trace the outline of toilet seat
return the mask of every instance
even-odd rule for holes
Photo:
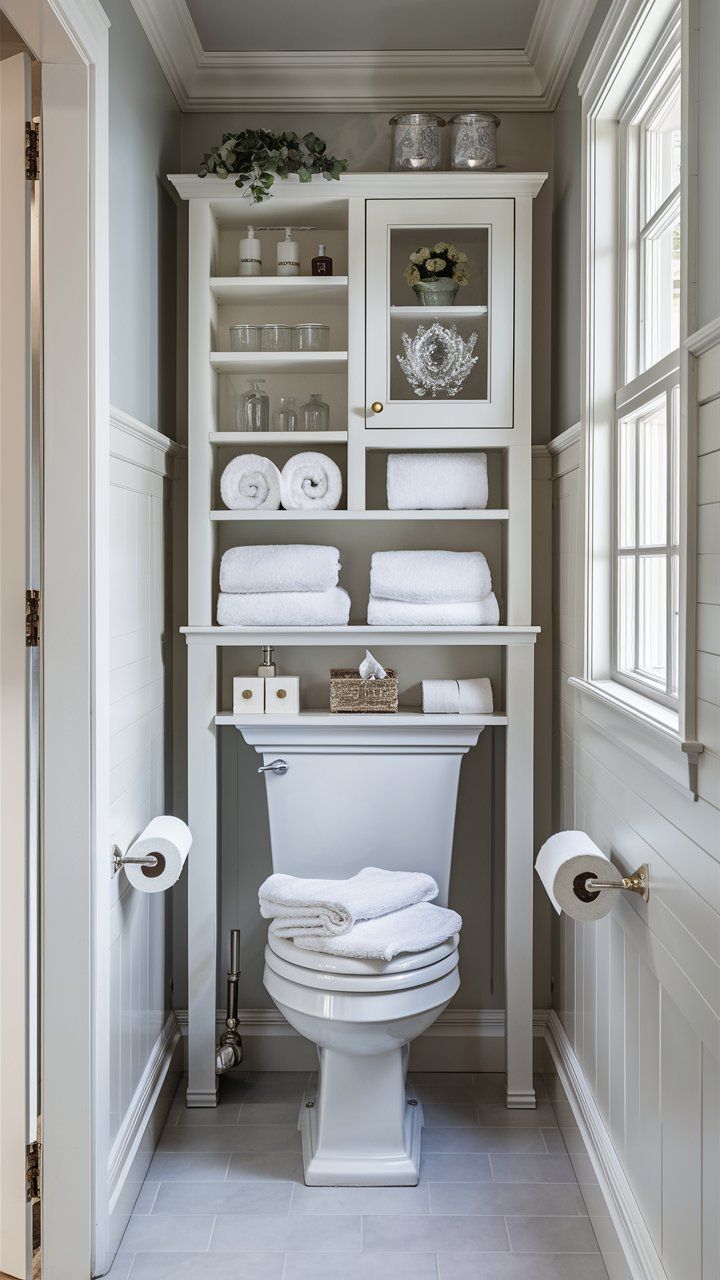
[[[276,975],[315,992],[352,993],[375,996],[420,988],[441,979],[458,967],[457,937],[447,943],[422,953],[409,953],[400,958],[406,962],[400,967],[393,961],[358,961],[317,952],[308,952],[295,947],[293,943],[269,935],[265,958],[267,968]],[[367,973],[321,962],[342,960],[344,966],[373,964],[379,966]],[[297,955],[303,956],[303,962],[297,963]],[[273,944],[280,942],[282,950]]]
[[[293,941],[279,937],[269,929],[267,941],[270,948],[275,954],[288,963],[300,966],[316,972],[352,975],[358,977],[382,977],[414,971],[432,965],[457,951],[459,935],[455,935],[443,943],[423,951],[402,953],[389,961],[374,959],[360,959],[340,956],[320,951],[310,951],[296,946]]]

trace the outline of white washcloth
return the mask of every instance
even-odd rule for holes
[[[280,506],[280,472],[275,463],[265,457],[249,453],[236,456],[224,469],[220,484],[222,500],[227,508],[234,510],[278,510]]]
[[[221,592],[218,599],[217,620],[220,626],[343,626],[348,624],[350,608],[350,598],[346,591],[338,586],[321,592],[302,591],[292,592],[234,594]]]
[[[458,934],[462,926],[462,918],[454,911],[426,901],[372,920],[362,920],[342,936],[321,938],[308,936],[294,938],[295,945],[301,949],[360,959],[375,959],[389,961],[402,952],[422,952],[438,945]],[[279,932],[275,921],[270,927],[271,932]]]
[[[492,593],[481,601],[452,603],[414,603],[376,598],[371,595],[368,604],[368,626],[496,626],[499,622],[499,610],[496,596]]]
[[[487,677],[461,680],[445,679],[425,680],[421,682],[423,712],[433,714],[488,714],[493,712],[493,696],[491,682]]]
[[[282,506],[287,510],[333,510],[338,507],[342,493],[342,477],[339,467],[331,458],[322,453],[308,451],[291,456],[283,468],[280,481]]]
[[[333,546],[291,544],[287,545],[242,546],[229,549],[222,556],[220,567],[220,591],[232,593],[299,592],[325,592],[337,585],[340,567],[339,550]]]
[[[487,456],[483,453],[430,453],[390,453],[387,463],[387,497],[388,509],[418,510],[465,509],[483,509],[487,507],[488,493]]]
[[[441,550],[417,551],[374,552],[372,556],[370,585],[371,595],[377,599],[421,603],[481,601],[492,591],[491,575],[485,556],[480,552],[454,552]]]
[[[296,877],[280,873],[273,874],[261,885],[258,892],[261,916],[275,921],[274,932],[284,939],[311,936],[315,939],[332,937],[346,933],[360,920],[368,920],[437,897],[438,887],[432,876],[419,872],[396,872],[368,866],[351,878],[334,880]]]

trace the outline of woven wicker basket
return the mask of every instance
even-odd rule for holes
[[[398,681],[396,673],[388,669],[386,679],[362,681],[357,669],[331,669],[330,688],[330,713],[392,713],[398,711]]]

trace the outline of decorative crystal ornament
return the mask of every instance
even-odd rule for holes
[[[432,397],[444,396],[454,397],[465,382],[478,358],[472,354],[478,337],[477,333],[472,333],[466,341],[458,332],[455,325],[445,326],[436,321],[428,328],[419,324],[414,338],[403,332],[401,336],[406,355],[396,357],[401,368],[416,395],[424,396],[428,391]]]

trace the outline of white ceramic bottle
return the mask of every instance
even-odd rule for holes
[[[292,227],[286,225],[284,238],[279,242],[277,248],[277,276],[296,276],[300,274],[300,245],[292,236]]]
[[[256,237],[254,227],[249,225],[247,231],[247,237],[241,240],[239,246],[239,276],[260,276],[262,268],[262,249],[260,239]]]

